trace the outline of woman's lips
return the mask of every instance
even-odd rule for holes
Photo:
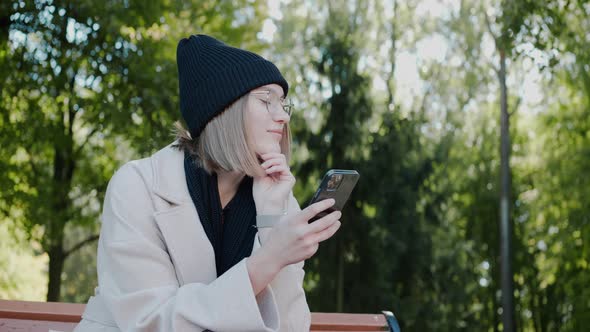
[[[280,137],[282,137],[282,130],[270,130],[267,132],[271,132],[270,133],[278,135]]]

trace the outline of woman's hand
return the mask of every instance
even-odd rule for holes
[[[286,216],[270,230],[260,248],[248,259],[247,264],[252,285],[256,295],[263,290],[274,278],[279,271],[284,267],[291,264],[298,263],[313,256],[318,251],[319,243],[332,237],[339,228],[341,212],[335,211],[311,223],[307,222],[316,215],[334,205],[335,201],[331,198],[313,204],[302,210]]]
[[[284,155],[280,153],[267,153],[259,156],[263,161],[261,166],[265,172],[265,176],[258,177],[254,178],[253,187],[253,196],[256,206],[257,214],[279,214],[285,212],[287,200],[295,183],[295,179],[291,172]]]
[[[329,238],[340,228],[341,211],[334,211],[320,219],[309,224],[309,220],[319,213],[333,206],[335,202],[333,199],[327,199],[313,204],[303,210],[297,212],[286,216],[272,228],[266,237],[261,249],[269,251],[277,261],[281,268],[287,265],[297,263],[309,258],[315,254],[319,247],[319,243]]]

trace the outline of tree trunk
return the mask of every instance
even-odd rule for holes
[[[61,285],[61,276],[63,269],[65,260],[68,255],[64,249],[64,238],[65,226],[69,219],[68,211],[71,203],[68,195],[70,191],[73,174],[75,167],[75,162],[72,151],[72,134],[70,130],[64,141],[65,144],[57,138],[54,146],[55,152],[54,158],[53,191],[52,203],[53,217],[48,225],[45,236],[46,246],[49,257],[49,273],[47,301],[59,301]]]
[[[60,298],[61,280],[61,275],[63,268],[66,256],[64,251],[61,245],[57,245],[48,250],[49,260],[49,276],[47,298],[47,302],[58,302]]]
[[[394,0],[392,6],[393,6],[393,10],[391,22],[391,34],[390,38],[391,44],[390,59],[390,72],[387,79],[388,102],[387,106],[389,111],[392,111],[395,106],[395,80],[396,58],[396,53],[397,31],[396,20],[398,19],[397,14],[397,2],[398,1]]]
[[[336,312],[343,312],[343,298],[344,290],[343,281],[344,269],[343,250],[340,238],[338,238],[338,246],[337,246],[339,254],[338,256],[337,275],[337,279],[336,302]]]
[[[9,36],[9,32],[11,23],[10,18],[14,13],[14,10],[12,2],[6,2],[0,5],[0,46],[1,44],[4,48],[4,44],[8,42]]]
[[[507,99],[506,74],[506,60],[504,51],[500,49],[500,69],[498,74],[501,92],[501,128],[500,175],[501,179],[500,196],[500,230],[501,252],[501,267],[502,311],[503,331],[508,332],[512,332],[516,330],[514,315],[513,282],[513,276],[511,260],[512,254],[512,226],[510,218],[510,190],[511,178],[509,161],[511,148],[509,128],[509,117]]]
[[[496,310],[497,306],[497,301],[495,296],[492,291],[492,295],[491,293],[493,306],[492,310],[493,330],[495,332],[499,332],[499,328],[500,320],[498,316],[498,311]]]
[[[496,296],[497,287],[500,285],[500,281],[494,278],[497,278],[497,274],[500,269],[497,250],[489,246],[486,253],[491,258],[495,258],[490,260],[490,275],[493,276],[491,279],[488,290],[488,296],[491,300],[491,306],[489,313],[489,321],[491,321],[493,325],[493,332],[499,332],[500,323],[501,319],[497,309],[499,305],[499,301]]]

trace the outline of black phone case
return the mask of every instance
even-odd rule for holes
[[[358,172],[353,170],[346,170],[332,169],[325,174],[319,187],[307,206],[319,201],[331,198],[335,199],[335,204],[330,208],[321,212],[308,221],[312,222],[336,210],[341,211],[353,190],[360,176]],[[336,180],[340,177],[340,181]]]

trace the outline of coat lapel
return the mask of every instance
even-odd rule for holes
[[[216,279],[215,257],[213,248],[205,233],[194,205],[189,194],[185,178],[183,159],[183,152],[169,146],[152,155],[153,184],[152,191],[163,200],[156,205],[155,220],[162,234],[178,276],[181,285],[195,282],[208,283]]]

